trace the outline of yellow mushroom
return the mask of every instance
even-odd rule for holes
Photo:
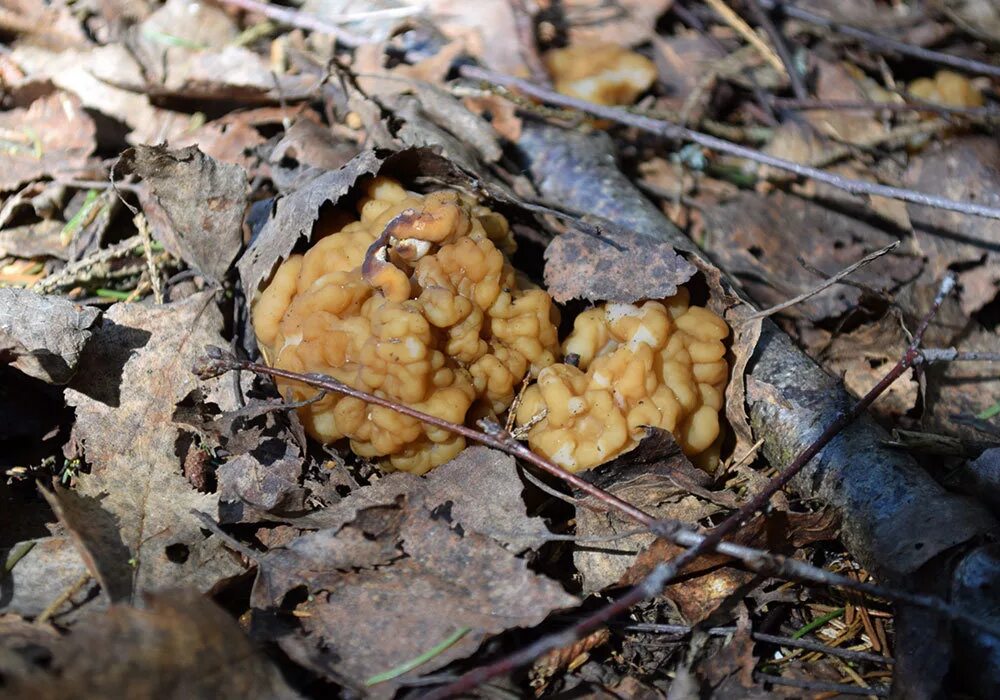
[[[563,344],[563,354],[575,357],[576,365],[556,364],[541,370],[537,382],[526,391],[515,416],[520,425],[533,424],[528,433],[530,447],[573,473],[599,465],[633,448],[644,434],[643,426],[655,426],[672,432],[684,452],[704,467],[713,467],[718,455],[721,410],[728,371],[723,341],[730,331],[723,320],[707,309],[689,304],[689,295],[683,288],[677,295],[662,302],[647,301],[639,305],[608,303],[579,314],[571,334]]]

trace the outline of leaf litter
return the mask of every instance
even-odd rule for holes
[[[201,381],[189,369],[209,345],[256,353],[248,309],[279,263],[303,248],[331,207],[354,205],[368,177],[390,174],[420,192],[447,184],[479,197],[510,221],[522,247],[514,261],[560,302],[565,326],[590,303],[665,298],[684,285],[731,326],[723,463],[712,474],[692,466],[669,434],[651,429],[637,448],[585,476],[590,483],[658,517],[707,530],[755,494],[849,399],[866,393],[900,357],[945,272],[955,271],[961,284],[927,333],[937,347],[961,353],[996,353],[999,288],[993,220],[839,190],[705,150],[699,151],[529,101],[487,83],[455,78],[470,63],[547,82],[539,55],[549,48],[606,41],[655,58],[660,80],[630,113],[675,116],[693,127],[861,181],[887,182],[988,206],[996,205],[996,145],[987,137],[996,90],[988,67],[962,89],[983,96],[987,113],[930,115],[909,103],[914,79],[936,77],[931,63],[906,65],[868,40],[847,44],[802,12],[835,15],[821,3],[805,3],[776,23],[814,104],[793,105],[787,76],[731,14],[688,3],[480,3],[474,12],[451,3],[306,4],[300,8],[170,0],[79,14],[64,5],[0,13],[0,24],[13,39],[0,64],[7,95],[0,121],[11,166],[0,181],[0,368],[10,380],[4,400],[5,499],[34,518],[2,538],[0,688],[14,697],[183,693],[227,697],[407,696],[409,683],[477,668],[575,620],[626,586],[641,582],[684,549],[626,521],[593,496],[559,487],[514,456],[475,446],[425,476],[385,474],[341,445],[318,446],[268,380],[243,373]],[[906,588],[927,566],[975,611],[992,604],[981,592],[997,567],[977,540],[996,527],[989,511],[958,491],[995,506],[997,374],[992,363],[954,362],[911,368],[873,406],[875,419],[910,436],[902,444],[866,418],[825,450],[816,466],[729,541]],[[884,663],[834,661],[842,646],[977,664],[976,694],[1000,676],[972,630],[917,645],[936,622],[831,588],[789,584],[717,552],[699,557],[652,599],[632,608],[632,621],[695,629],[660,639],[624,630],[621,617],[581,646],[566,645],[533,687],[535,691],[734,697],[836,690],[885,694],[888,685],[930,694],[957,682],[938,673],[892,677]],[[838,7],[835,19],[914,45],[950,49],[985,67],[994,53],[989,3],[944,3],[919,19],[863,1]],[[754,313],[800,295],[893,240],[899,247],[765,321]],[[903,447],[923,432],[955,447],[945,459]],[[530,693],[527,679],[515,673],[496,683],[497,692]],[[828,652],[795,650],[800,636]],[[736,621],[727,639],[707,631]],[[761,24],[767,50],[779,41]],[[789,642],[761,642],[761,629]],[[885,109],[843,107],[871,101]]]

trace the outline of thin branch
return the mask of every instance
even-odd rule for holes
[[[790,84],[795,95],[800,100],[808,99],[808,92],[803,79],[796,67],[794,59],[782,34],[769,15],[761,6],[758,0],[749,0],[748,5],[754,17],[770,38],[776,52],[784,66],[789,78]]]
[[[768,100],[775,106],[781,108],[807,110],[853,110],[903,112],[931,112],[947,116],[960,116],[974,118],[1000,118],[1000,110],[990,107],[970,108],[947,106],[910,98],[904,103],[897,103],[866,101],[803,99],[786,98],[771,96]]]
[[[944,362],[1000,362],[1000,352],[989,352],[971,351],[961,352],[954,348],[948,348],[944,349],[925,349],[920,351],[920,356],[914,364]]]
[[[969,73],[1000,77],[1000,67],[978,61],[927,49],[903,42],[881,36],[877,34],[845,24],[787,3],[782,0],[758,0],[765,9],[779,11],[785,15],[814,25],[823,27],[837,33],[857,39],[879,50],[893,52],[923,60],[940,65],[945,65]]]
[[[808,291],[793,298],[764,310],[759,311],[741,320],[747,322],[768,317],[791,307],[816,295],[847,277],[857,270],[898,247],[900,241],[897,241],[871,253],[832,276],[824,280],[820,284]]]
[[[345,29],[337,24],[316,16],[289,8],[281,7],[257,0],[219,0],[219,2],[251,12],[260,14],[281,24],[331,35],[346,48],[355,48],[371,42],[368,38]],[[353,21],[358,17],[352,17],[347,21]]]
[[[582,111],[601,119],[613,121],[668,138],[691,141],[712,150],[746,159],[813,179],[854,194],[874,195],[971,215],[1000,220],[1000,209],[965,201],[959,201],[906,189],[849,178],[791,161],[765,154],[759,151],[669,122],[634,113],[625,109],[600,105],[567,95],[563,95],[521,79],[470,65],[462,65],[458,72],[464,77],[518,90],[529,96],[551,104]]]
[[[890,692],[887,688],[878,686],[866,687],[850,684],[843,684],[830,682],[781,677],[767,674],[755,673],[754,678],[760,682],[792,687],[821,692],[826,692],[845,695],[888,697]]]
[[[885,665],[894,663],[894,659],[882,655],[830,646],[810,639],[789,637],[756,632],[751,632],[752,638],[758,641],[839,657],[851,661]],[[622,631],[631,632],[687,636],[694,628],[684,625],[644,623],[625,624]],[[726,636],[737,631],[736,626],[709,628],[706,632],[713,636]]]

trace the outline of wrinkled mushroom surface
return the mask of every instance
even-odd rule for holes
[[[527,389],[516,413],[519,425],[532,425],[528,434],[530,447],[573,473],[596,466],[634,447],[644,434],[643,426],[655,426],[672,432],[685,453],[706,468],[713,468],[718,456],[721,411],[728,370],[723,342],[730,329],[722,319],[705,308],[690,305],[688,292],[682,288],[679,294],[662,302],[648,301],[638,305],[609,303],[586,311],[577,317],[571,334],[563,344],[564,356],[577,362],[556,364],[542,370],[536,383]]]
[[[456,423],[506,411],[522,378],[553,363],[558,352],[557,312],[549,295],[519,277],[503,252],[514,250],[507,219],[455,191],[443,190],[423,196],[408,192],[396,181],[376,177],[359,204],[359,219],[344,224],[345,215],[316,233],[321,237],[310,249],[283,262],[253,307],[253,324],[268,364],[293,371],[324,373],[350,385]],[[387,409],[348,397],[329,394],[298,410],[309,435],[327,444],[347,437],[355,454],[376,459],[386,468],[422,473],[453,458],[466,445],[463,438]],[[316,390],[293,382],[278,381],[280,391],[298,401],[314,398]]]
[[[650,88],[657,78],[656,68],[652,61],[641,55],[614,44],[600,43],[584,43],[546,52],[544,59],[547,68],[552,77],[554,86],[558,92],[603,105],[626,105],[634,103],[638,96]]]

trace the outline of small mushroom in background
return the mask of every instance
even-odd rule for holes
[[[315,231],[319,239],[304,255],[295,255],[283,262],[252,308],[254,328],[265,359],[270,365],[293,371],[325,373],[353,387],[371,392],[455,423],[504,412],[513,403],[515,389],[529,372],[534,375],[556,361],[558,313],[548,294],[521,279],[503,253],[515,247],[506,218],[456,191],[444,190],[423,196],[407,192],[397,181],[375,177],[359,205],[360,219],[344,224],[344,212],[338,212],[337,221]],[[464,438],[387,409],[352,398],[330,394],[298,410],[309,435],[326,444],[347,438],[356,455],[376,459],[383,468],[421,474],[455,457],[465,446]],[[278,380],[279,390],[300,401],[315,397],[315,390],[297,383]]]
[[[962,108],[978,108],[984,106],[984,98],[982,93],[970,79],[961,74],[946,70],[940,70],[931,78],[920,78],[910,83],[908,87],[909,93],[920,100],[947,107]]]
[[[544,61],[558,92],[599,104],[608,106],[633,104],[640,95],[651,87],[657,78],[657,71],[654,63],[645,57],[615,44],[599,43],[584,43],[545,52]]]
[[[531,447],[571,473],[595,467],[635,447],[645,434],[643,426],[660,427],[673,433],[684,452],[703,468],[714,469],[718,461],[721,436],[719,416],[728,375],[723,339],[730,333],[725,322],[708,309],[690,305],[688,291],[682,287],[678,294],[662,302],[646,301],[640,305],[608,303],[581,313],[562,347],[565,356],[578,358],[577,364],[555,364],[542,370],[537,381],[525,393],[516,413],[519,425],[532,425],[527,435]]]

